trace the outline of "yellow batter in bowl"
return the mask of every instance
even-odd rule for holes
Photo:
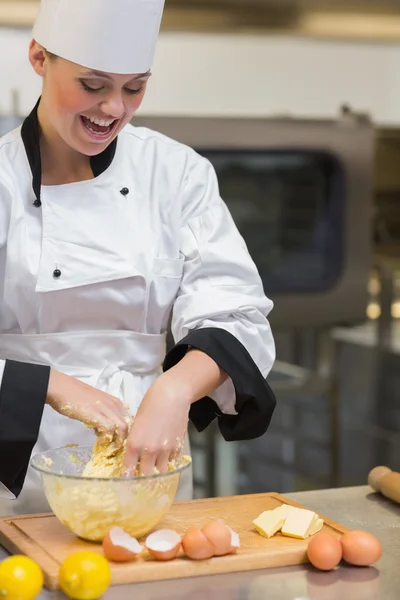
[[[41,473],[45,493],[51,509],[60,521],[79,537],[92,541],[102,541],[111,527],[118,526],[134,537],[141,537],[151,531],[168,512],[175,498],[182,471],[190,466],[191,458],[183,455],[175,463],[170,463],[168,472],[163,474],[157,473],[153,475],[124,478],[117,476],[120,471],[123,449],[113,453],[107,445],[102,448],[82,447],[72,447],[61,448],[36,455],[31,462],[32,466]]]

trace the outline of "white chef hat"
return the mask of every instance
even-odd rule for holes
[[[165,0],[41,0],[39,11],[33,30],[33,38],[51,53],[88,68],[112,73],[127,74],[145,73],[151,68],[153,61]]]

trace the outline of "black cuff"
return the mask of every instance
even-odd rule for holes
[[[6,360],[0,391],[0,481],[17,497],[22,489],[33,448],[37,440],[47,394],[48,384],[50,373],[50,367]]]
[[[192,331],[168,352],[163,365],[164,372],[177,364],[185,355],[189,347],[193,347],[202,351],[212,358],[231,378],[236,392],[235,408],[238,414],[234,415],[222,414],[215,401],[208,397],[202,398],[191,406],[190,419],[198,431],[203,431],[217,417],[220,430],[225,440],[234,441],[257,438],[264,434],[268,429],[276,404],[275,396],[259,369],[246,349],[237,338],[225,330],[218,328],[205,328]]]

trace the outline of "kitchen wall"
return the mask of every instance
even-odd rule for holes
[[[348,43],[290,38],[241,35],[204,35],[163,33],[160,38],[151,83],[141,113],[175,115],[189,114],[210,115],[244,115],[259,116],[282,113],[311,117],[333,117],[342,103],[350,103],[355,110],[369,112],[377,123],[400,124],[400,45],[387,45],[375,43]],[[20,110],[24,115],[30,110],[40,92],[40,80],[33,72],[27,60],[27,51],[31,31],[23,30],[0,29],[0,115],[12,111],[12,90],[17,89],[19,93]]]

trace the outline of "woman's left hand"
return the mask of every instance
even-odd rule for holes
[[[169,461],[178,455],[182,447],[188,424],[190,404],[189,392],[184,384],[173,377],[172,373],[166,372],[159,377],[148,390],[141,403],[133,423],[126,442],[126,448],[122,472],[124,476],[132,476],[139,461],[142,475],[152,475],[155,467],[161,472],[166,472]]]

